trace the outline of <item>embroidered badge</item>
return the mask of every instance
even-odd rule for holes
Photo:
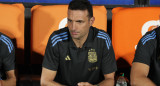
[[[97,62],[97,55],[95,51],[95,49],[90,49],[88,52],[88,60],[90,63],[94,63]]]

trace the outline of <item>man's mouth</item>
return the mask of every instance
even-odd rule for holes
[[[77,32],[71,32],[72,35],[77,35],[79,33]]]

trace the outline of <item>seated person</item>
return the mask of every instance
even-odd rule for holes
[[[160,27],[156,28],[154,28],[158,26],[154,26],[152,31],[147,32],[140,40],[137,47],[136,51],[135,56],[131,70],[131,85],[134,86],[160,86],[160,51],[159,53],[160,49]]]
[[[94,27],[92,27],[92,25],[95,19],[93,16],[93,13],[92,6],[88,0],[72,0],[69,5],[68,10],[68,27],[66,27],[52,33],[49,39],[46,49],[42,66],[43,66],[42,70],[41,81],[41,86],[63,86],[61,85],[70,86],[114,86],[114,76],[115,72],[117,69],[115,57],[111,41],[109,35],[104,31],[98,29]]]
[[[15,63],[15,50],[12,42],[9,37],[8,37],[0,32],[0,76],[1,76],[0,78],[2,78],[2,72],[7,73],[5,74],[6,76],[6,80],[1,80],[1,82],[2,86],[16,86],[16,78],[14,73]]]

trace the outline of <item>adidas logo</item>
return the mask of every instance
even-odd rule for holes
[[[68,56],[64,59],[67,60],[71,60],[69,56],[67,55]]]

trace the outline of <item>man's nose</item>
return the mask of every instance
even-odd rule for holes
[[[75,30],[76,28],[76,23],[74,21],[72,24],[72,30]]]

